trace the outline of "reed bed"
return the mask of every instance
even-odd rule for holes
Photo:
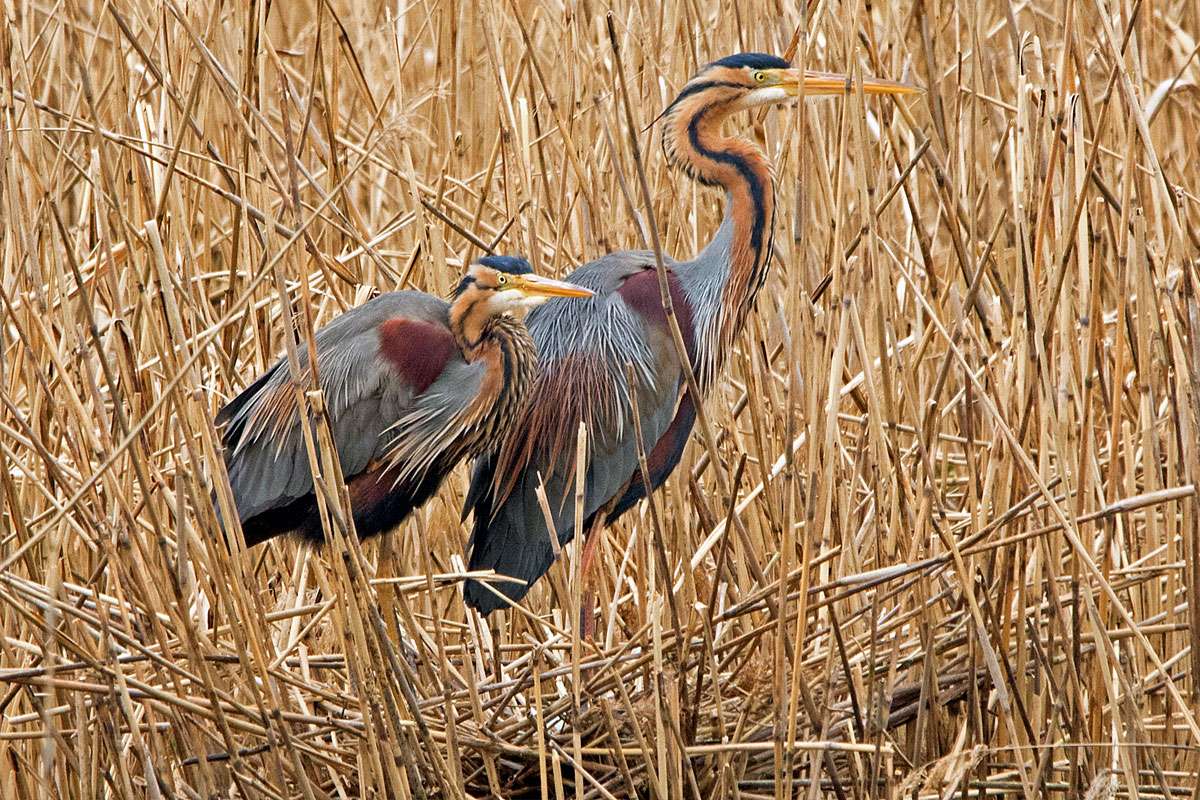
[[[0,459],[0,796],[7,798],[335,798],[1198,797],[1198,603],[1200,360],[1197,254],[1198,10],[1194,3],[1123,0],[920,2],[422,0],[409,4],[65,0],[5,6],[0,144]],[[295,340],[374,293],[404,287],[446,294],[463,265],[488,250],[524,254],[554,277],[611,249],[647,246],[651,238],[622,101],[627,93],[664,250],[686,258],[716,229],[722,200],[666,169],[652,120],[699,64],[741,49],[791,54],[806,66],[914,81],[927,92],[896,104],[850,96],[736,119],[774,160],[778,186],[777,261],[700,429],[668,485],[609,531],[601,553],[601,616],[594,641],[578,638],[573,545],[520,610],[480,619],[461,604],[467,527],[459,520],[466,470],[395,533],[362,545],[340,538],[319,553],[285,541],[248,551],[221,536],[213,501],[227,502],[213,413]]]

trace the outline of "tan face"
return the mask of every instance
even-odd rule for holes
[[[485,294],[488,312],[499,314],[538,305],[554,297],[572,297],[581,298],[593,296],[594,292],[581,286],[540,276],[533,273],[515,273],[503,271],[475,263],[468,272],[468,276],[473,279],[471,290]]]

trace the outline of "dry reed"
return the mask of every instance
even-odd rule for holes
[[[377,292],[406,286],[444,294],[463,265],[486,249],[527,254],[540,272],[557,275],[606,251],[651,242],[602,3],[429,0],[408,4],[103,2],[8,3],[2,29],[0,339],[0,795],[6,798],[199,797],[883,798],[888,797],[1198,797],[1200,731],[1197,677],[1200,411],[1196,132],[1200,130],[1195,4],[1109,0],[895,4],[614,0],[612,10],[635,127],[648,126],[699,63],[743,49],[793,53],[803,65],[913,80],[928,92],[898,105],[853,96],[737,119],[775,162],[780,202],[774,271],[707,412],[713,441],[698,435],[665,489],[610,531],[603,548],[602,615],[594,642],[578,640],[573,549],[517,611],[482,622],[461,605],[464,471],[396,533],[360,547],[342,537],[343,487],[322,482],[335,545],[318,554],[287,543],[236,553],[219,536],[214,505],[231,502],[219,474],[213,411],[288,347],[310,347],[312,327]],[[665,252],[687,257],[716,229],[721,200],[665,169],[654,129],[637,134]],[[310,440],[321,452],[329,432],[318,416]]]

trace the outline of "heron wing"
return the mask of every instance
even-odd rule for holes
[[[431,395],[464,397],[475,372],[464,362],[448,327],[448,303],[420,292],[396,292],[380,296],[336,318],[316,333],[317,369],[344,478],[349,479],[363,472],[393,448],[395,438],[412,430],[403,423],[432,402]],[[296,391],[286,359],[282,359],[218,413],[217,423],[229,423],[223,434],[226,465],[241,521],[286,506],[312,493],[312,476],[297,409]],[[299,357],[301,372],[309,371],[307,352],[302,349]],[[451,382],[460,385],[457,395],[449,389]]]
[[[583,511],[586,524],[607,508],[631,507],[644,493],[639,474],[634,399],[654,485],[659,485],[677,461],[691,426],[690,404],[681,396],[685,375],[668,329],[651,252],[615,253],[577,269],[567,280],[592,289],[597,295],[586,301],[552,301],[532,312],[526,322],[539,350],[541,370],[523,417],[499,446],[477,462],[464,511],[475,511],[470,560],[471,569],[488,569],[523,580],[526,584],[498,583],[492,587],[513,600],[519,600],[535,580],[547,571],[553,560],[551,534],[536,491],[544,487],[551,520],[561,545],[575,536],[575,455],[578,426],[583,422],[588,432]],[[466,601],[486,614],[505,603],[482,585],[469,580],[464,590]],[[670,282],[674,308],[689,347],[693,338],[690,310],[674,276]],[[659,445],[672,428],[669,445]]]

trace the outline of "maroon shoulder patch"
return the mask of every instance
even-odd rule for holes
[[[632,275],[623,282],[618,291],[628,306],[648,321],[665,328],[667,324],[665,311],[662,304],[656,268],[650,267]],[[679,323],[684,342],[690,357],[695,361],[695,332],[692,311],[674,271],[668,269],[668,285],[674,312]]]
[[[457,351],[457,346],[451,333],[445,326],[429,322],[399,318],[386,320],[378,328],[380,351],[384,357],[411,386],[414,394],[421,394],[435,381],[451,358]]]
[[[385,476],[385,469],[369,464],[365,470],[347,481],[347,487],[352,507],[356,514],[362,514],[383,500],[389,493],[393,486],[393,476]]]

